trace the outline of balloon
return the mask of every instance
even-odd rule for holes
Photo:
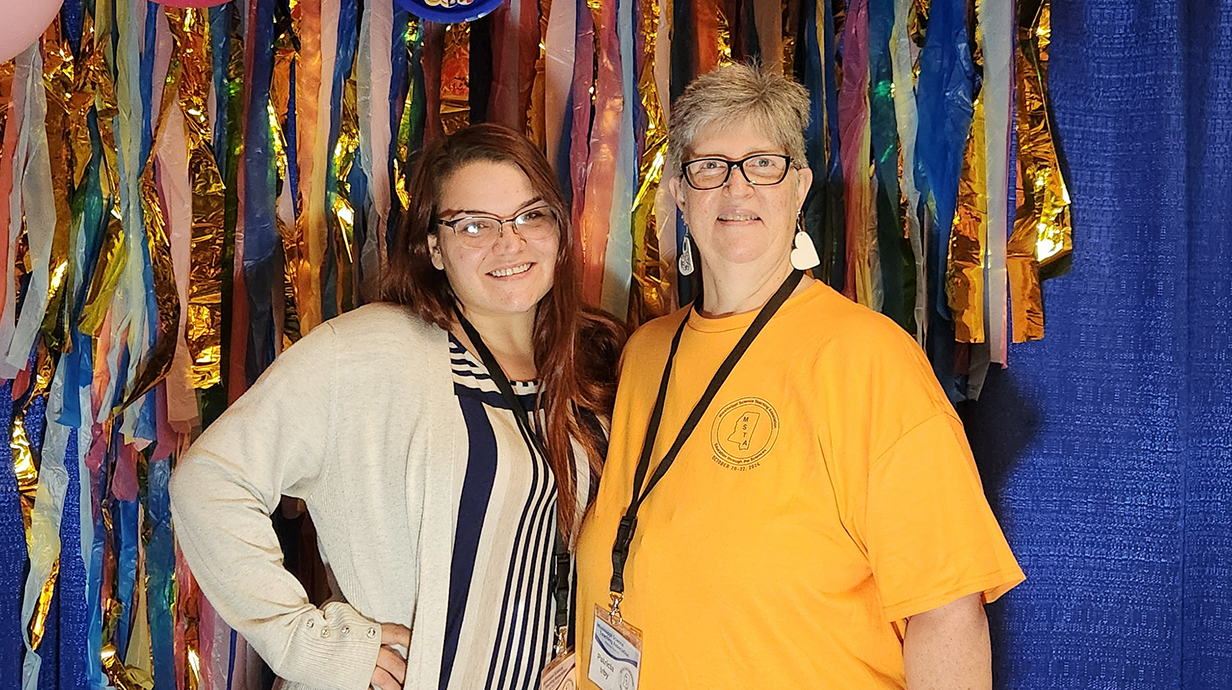
[[[31,45],[35,43],[55,18],[62,4],[62,0],[0,0],[0,48],[0,62],[6,62],[23,52]]]
[[[424,19],[439,23],[457,23],[473,21],[491,12],[504,2],[504,0],[396,0],[397,4],[403,9]]]

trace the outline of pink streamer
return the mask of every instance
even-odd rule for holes
[[[583,268],[583,299],[588,304],[597,306],[601,302],[610,216],[613,203],[623,101],[620,50],[615,3],[603,3],[599,12],[599,22],[595,29],[599,36],[598,73],[596,79],[595,119],[591,132],[585,202],[581,225]]]
[[[10,195],[13,189],[15,168],[18,164],[16,153],[19,132],[23,125],[26,79],[20,78],[20,73],[15,73],[11,83],[11,90],[3,147],[0,157],[0,222],[6,223],[8,230],[0,240],[0,265],[4,278],[0,286],[0,344],[10,343],[15,327],[15,314],[16,272],[13,267],[16,260],[16,238],[20,230],[20,215],[17,219],[18,226],[14,229],[10,212]],[[0,378],[11,379],[18,372],[0,358]]]
[[[392,202],[389,177],[389,148],[392,134],[387,100],[390,92],[391,74],[393,11],[392,0],[376,0],[366,5],[360,31],[358,89],[358,102],[360,125],[360,150],[362,165],[368,176],[371,198],[368,214],[369,233],[361,255],[365,281],[365,292],[374,291],[387,258],[386,229]]]
[[[590,13],[582,12],[578,16],[573,82],[573,117],[569,156],[571,164],[570,176],[573,192],[572,223],[575,240],[580,248],[584,246],[582,239],[582,218],[585,202],[588,168],[587,142],[591,124],[591,109],[590,90],[594,82],[594,28]]]
[[[871,280],[867,249],[871,210],[870,203],[870,172],[871,140],[868,89],[869,84],[867,0],[855,0],[850,7],[845,28],[843,62],[844,79],[838,95],[838,103],[846,217],[847,260],[844,295],[868,305],[871,289]]]
[[[166,385],[166,416],[171,428],[180,433],[190,433],[198,417],[196,397],[190,379],[192,363],[186,340],[191,255],[192,211],[191,187],[189,179],[188,147],[178,94],[169,94],[173,98],[156,155],[156,179],[161,204],[166,212],[173,271],[180,308],[176,337],[176,347]],[[162,51],[164,32],[169,42],[171,37],[165,21],[160,21],[159,47]]]
[[[569,96],[573,80],[577,18],[575,2],[557,2],[552,6],[544,39],[545,49],[545,119],[546,149],[549,162],[558,174],[565,119]]]

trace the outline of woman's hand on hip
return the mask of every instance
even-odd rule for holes
[[[381,626],[381,643],[376,664],[371,679],[371,686],[383,690],[402,690],[407,670],[406,655],[410,642],[410,630],[404,626],[386,623]]]

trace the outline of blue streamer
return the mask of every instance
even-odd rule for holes
[[[61,24],[66,38],[74,55],[79,55],[83,29],[83,23],[82,0],[64,0],[61,10]]]
[[[92,484],[92,494],[95,498],[91,507],[94,525],[92,547],[87,572],[86,590],[89,615],[87,627],[87,652],[90,659],[101,659],[101,647],[103,631],[103,615],[101,597],[102,569],[105,561],[106,537],[107,537],[102,510],[98,503],[98,497],[105,495],[108,479],[108,465],[105,461],[95,477],[90,477]],[[91,663],[86,666],[90,690],[103,690],[110,687],[109,681],[103,672],[99,663]]]
[[[394,188],[396,181],[393,170],[396,161],[404,168],[405,162],[398,158],[399,133],[407,94],[413,86],[410,81],[409,56],[411,38],[408,22],[410,15],[395,3],[391,30],[390,116],[391,132],[387,161],[392,202],[386,227],[386,246],[392,246],[392,238],[401,221],[402,210],[400,201]]]
[[[219,171],[223,173],[228,169],[229,153],[227,145],[227,113],[229,101],[227,87],[227,72],[230,59],[232,14],[235,10],[235,4],[229,2],[222,5],[210,7],[209,12],[213,88],[216,99],[215,108],[216,117],[213,123],[213,152]]]
[[[87,622],[90,615],[86,600],[87,575],[80,551],[81,528],[80,511],[81,478],[78,460],[78,431],[74,427],[68,434],[64,463],[69,479],[67,486],[60,536],[62,545],[56,597],[56,606],[58,634],[57,659],[54,664],[44,664],[43,671],[53,668],[54,687],[64,687],[63,679],[79,679],[87,677],[87,668],[98,665],[89,654],[89,646]],[[76,389],[66,388],[66,392],[76,396]]]
[[[110,507],[112,518],[114,550],[116,558],[116,598],[121,606],[121,612],[115,631],[114,644],[121,660],[126,657],[133,624],[133,608],[137,571],[138,543],[139,539],[138,520],[139,503],[113,499]],[[122,442],[118,437],[113,439],[113,448],[121,447]]]
[[[138,160],[130,162],[136,167],[134,175],[138,178],[142,175],[151,153],[153,140],[153,124],[152,101],[154,60],[156,49],[156,36],[157,20],[161,13],[161,7],[152,3],[147,6],[144,29],[144,44],[139,56],[139,69],[136,75],[130,74],[130,78],[136,78],[141,102],[141,122]],[[143,208],[140,197],[128,199],[131,216],[136,222],[136,228],[126,227],[127,232],[140,232],[140,256],[145,304],[145,317],[147,321],[145,354],[154,348],[158,334],[158,307],[154,284],[153,270]],[[151,441],[156,440],[156,419],[152,396],[146,394],[136,403],[139,407],[137,421],[133,433],[134,437]],[[120,385],[118,391],[126,386]]]
[[[176,673],[174,652],[175,624],[173,615],[175,558],[168,488],[171,472],[170,459],[148,463],[148,492],[146,500],[146,517],[151,533],[145,552],[147,579],[147,596],[155,685],[156,690],[176,690]]]
[[[329,151],[335,151],[340,129],[343,84],[351,72],[358,40],[358,0],[342,0],[340,4],[338,27],[337,49],[334,65],[330,112]],[[339,306],[337,278],[341,261],[346,260],[338,252],[334,232],[339,229],[331,222],[330,240],[327,244],[325,265],[322,280],[322,317],[327,320],[337,315]],[[326,177],[325,210],[327,217],[332,217],[332,206],[338,195],[337,170],[332,159],[327,162],[330,172]]]
[[[410,39],[408,22],[410,15],[395,3],[392,24],[390,92],[390,119],[394,136],[391,137],[389,155],[391,180],[392,178],[392,162],[396,155],[398,128],[401,122],[407,93],[411,86],[408,81],[409,72],[408,55]]]
[[[919,130],[917,138],[917,185],[928,210],[924,226],[927,230],[928,299],[931,312],[926,348],[936,374],[948,397],[954,402],[965,397],[965,379],[955,374],[954,329],[945,291],[946,257],[956,203],[963,154],[973,115],[973,70],[967,40],[965,4],[944,2],[933,5],[926,44],[920,55],[920,71],[917,101],[919,117]]]
[[[407,159],[403,161],[404,171],[410,175],[408,163],[412,152],[417,151],[422,145],[426,115],[426,91],[425,78],[422,65],[424,33],[421,22],[420,28],[415,35],[407,34],[405,41],[408,53],[408,64],[407,87],[412,91],[411,98],[410,132],[407,143],[408,152]],[[393,203],[391,210],[391,215],[386,227],[386,236],[387,247],[395,245],[402,209],[400,203]],[[398,140],[400,132],[396,132],[391,141],[391,146]]]
[[[934,222],[930,251],[941,258],[946,255],[957,198],[957,192],[962,160],[973,114],[973,68],[969,52],[966,26],[965,3],[939,2],[932,7],[926,44],[919,57],[920,70],[918,84],[919,133],[917,139],[917,185],[928,204]],[[930,289],[934,308],[942,318],[950,319],[944,288],[944,267],[933,271]],[[930,261],[930,266],[937,268],[938,263]]]
[[[103,158],[101,140],[98,132],[97,113],[93,108],[87,115],[87,127],[91,141],[92,156],[81,185],[76,190],[73,206],[76,236],[72,244],[75,254],[70,264],[71,311],[69,317],[69,336],[72,342],[72,351],[63,357],[61,366],[68,367],[64,379],[66,391],[75,391],[90,384],[92,377],[92,350],[90,339],[80,333],[77,327],[90,286],[92,277],[86,268],[96,266],[105,232],[106,217],[100,185],[100,171]],[[79,396],[75,394],[65,394],[61,415],[57,421],[62,425],[76,428],[81,426],[82,413]]]
[[[20,506],[20,501],[10,444],[0,442],[0,541],[7,546],[5,557],[0,559],[0,639],[16,643],[0,644],[0,687],[20,688],[22,680],[22,666],[24,647],[21,643],[21,606],[27,560],[25,531]],[[9,429],[13,420],[12,381],[4,381],[0,386],[0,421]]]
[[[284,133],[286,141],[287,161],[287,175],[286,184],[290,185],[291,198],[294,204],[299,200],[299,184],[298,163],[297,126],[296,105],[298,96],[296,83],[297,73],[297,63],[293,61],[290,68],[290,79],[287,118]]]
[[[279,237],[276,226],[277,178],[268,113],[270,86],[273,72],[274,0],[255,0],[255,19],[250,26],[249,40],[253,55],[248,87],[250,99],[246,115],[244,169],[245,216],[244,223],[243,265],[249,313],[248,324],[248,343],[245,355],[245,371],[248,385],[252,384],[274,358],[274,325],[270,299],[276,271],[274,264]]]
[[[152,93],[153,89],[153,71],[157,40],[157,19],[162,14],[161,6],[147,1],[144,31],[143,46],[140,57],[140,79],[139,84],[142,108],[142,121],[140,157],[139,164],[144,165],[149,159],[152,147],[153,133]]]
[[[810,121],[806,131],[806,152],[814,177],[804,208],[805,229],[817,245],[822,263],[819,276],[835,289],[842,290],[845,282],[846,266],[846,242],[840,136],[835,68],[837,47],[830,3],[821,3],[822,16],[817,16],[818,4],[805,3],[801,19],[803,82],[810,92]],[[817,25],[820,20],[824,42],[819,43]]]

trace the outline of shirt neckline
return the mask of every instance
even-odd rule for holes
[[[703,316],[690,306],[687,315],[689,330],[711,333],[717,333],[745,329],[753,322],[760,310],[760,307],[747,312],[728,316],[713,318]],[[824,293],[825,285],[823,281],[818,280],[800,293],[789,298],[775,315],[776,318],[781,315],[791,311],[819,297]]]
[[[454,334],[450,332],[447,333],[452,353],[461,355],[466,361],[468,366],[490,378],[490,372],[476,356],[468,350]],[[516,380],[510,379],[510,383],[517,393],[535,392],[539,384],[539,379],[527,380]]]

